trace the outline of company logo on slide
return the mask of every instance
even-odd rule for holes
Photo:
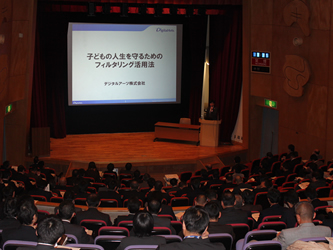
[[[174,32],[174,29],[168,29],[158,28],[157,27],[156,32],[163,32],[161,33],[166,32]]]

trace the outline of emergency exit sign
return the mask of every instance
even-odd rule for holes
[[[265,100],[265,106],[272,107],[270,108],[275,108],[276,110],[277,106],[277,102],[272,100],[266,99]]]
[[[12,104],[11,104],[5,107],[5,114],[10,113],[12,110]]]
[[[252,51],[251,54],[251,71],[255,73],[261,73],[270,74],[271,70],[270,71],[271,65],[271,53],[269,52]]]

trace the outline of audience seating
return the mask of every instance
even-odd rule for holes
[[[71,234],[66,234],[67,238],[67,244],[78,244],[78,240],[76,236]]]
[[[182,230],[182,222],[178,221],[171,221],[171,226],[175,229],[177,236]]]
[[[254,205],[256,205],[260,204],[262,207],[262,209],[265,209],[270,207],[270,205],[267,198],[267,192],[260,192],[256,194],[254,202]]]
[[[31,195],[31,198],[32,196],[34,200],[43,201],[47,202],[47,198],[45,196],[37,195]]]
[[[104,226],[98,229],[98,235],[115,235],[130,236],[129,230],[125,227],[109,226]]]
[[[126,237],[122,235],[100,235],[95,238],[94,243],[96,245],[98,245],[104,248],[105,249],[110,250],[114,250],[118,247],[121,242],[122,239]]]
[[[188,171],[183,171],[185,172],[181,172],[179,176],[179,179],[184,182],[187,182],[192,176],[192,172]]]
[[[251,231],[253,229],[255,222],[255,221],[252,217],[248,217],[248,222],[247,223]]]
[[[96,188],[97,192],[98,191],[100,187],[106,187],[106,184],[102,183],[97,183],[95,182],[90,185],[95,188]]]
[[[119,180],[121,181],[123,179],[127,179],[132,178],[132,175],[130,174],[119,174]]]
[[[233,224],[228,224],[230,225],[234,228],[233,229],[235,236],[234,242],[238,242],[237,241],[244,238],[246,234],[246,233],[250,231],[250,229],[248,225],[244,223],[237,223]]]
[[[95,179],[91,177],[83,177],[84,179],[92,183],[96,182],[95,181]]]
[[[99,229],[104,226],[107,226],[105,222],[106,221],[99,220],[89,219],[85,219],[81,221],[80,225],[88,229],[93,231],[93,237],[97,236]]]
[[[3,246],[2,250],[16,250],[16,248],[21,247],[35,247],[37,246],[37,242],[28,241],[14,240],[7,240],[3,245]]]
[[[128,199],[125,199],[123,202],[123,207],[127,207]],[[143,202],[140,198],[139,200],[141,204],[141,207],[143,207]]]
[[[276,237],[277,233],[277,231],[275,230],[261,230],[259,231],[250,231],[245,235],[244,239],[240,239],[236,244],[236,250],[239,250],[243,249],[244,246],[251,241],[261,241],[265,240],[265,241],[274,239]]]
[[[189,198],[185,197],[176,197],[172,198],[170,203],[172,207],[185,206],[189,206]]]
[[[329,197],[330,191],[330,187],[326,186],[328,187],[320,187],[316,188],[317,193],[317,197],[320,198]]]
[[[118,227],[124,227],[128,229],[130,232],[133,226],[133,221],[122,221],[118,223]]]
[[[265,230],[270,229],[278,231],[280,231],[287,228],[286,224],[284,222],[280,221],[270,221],[268,222],[263,222],[259,224],[258,229],[261,230]]]
[[[74,200],[75,204],[77,205],[81,205],[86,206],[87,205],[86,202],[86,198],[77,198],[75,199]]]
[[[243,246],[242,250],[262,250],[266,249],[273,250],[281,250],[282,248],[282,246],[280,242],[272,240],[268,241],[264,241],[250,242]]]
[[[166,243],[168,244],[170,243],[181,242],[182,240],[182,238],[178,235],[157,235],[163,237],[166,239]]]
[[[96,244],[67,244],[66,247],[70,247],[77,248],[84,250],[84,249],[91,250],[103,250],[105,249],[101,246]]]
[[[127,247],[123,250],[135,250],[133,249],[138,250],[153,249],[157,249],[158,247],[158,245],[132,245]]]
[[[170,229],[171,228],[165,227],[154,227],[152,231],[152,235],[171,235],[172,233]]]
[[[103,176],[103,178],[107,178],[116,179],[117,178],[117,174],[115,173],[104,173]]]
[[[59,203],[61,203],[63,200],[63,198],[61,197],[51,197],[50,202]]]
[[[270,216],[266,216],[261,220],[264,222],[276,221],[280,221],[281,219],[281,215],[274,215]]]
[[[118,201],[114,199],[101,199],[101,202],[99,207],[118,207]]]
[[[210,242],[215,243],[217,243],[218,242],[223,244],[226,250],[231,250],[232,248],[233,243],[233,239],[231,235],[226,233],[217,233],[215,234],[209,234],[209,238]]]

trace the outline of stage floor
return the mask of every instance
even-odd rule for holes
[[[197,146],[192,143],[164,141],[158,141],[154,142],[154,132],[146,132],[144,133],[127,133],[97,134],[68,135],[63,139],[55,139],[51,138],[51,147],[50,157],[43,157],[43,160],[55,160],[88,162],[93,161],[97,163],[103,163],[150,162],[180,161],[181,160],[193,160],[212,156],[245,150],[241,145],[227,145],[216,147],[209,147]]]

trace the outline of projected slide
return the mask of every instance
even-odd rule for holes
[[[70,23],[68,31],[68,84],[69,94],[68,99],[69,105],[90,105],[113,104],[154,103],[180,103],[181,59],[182,25],[147,25]]]

